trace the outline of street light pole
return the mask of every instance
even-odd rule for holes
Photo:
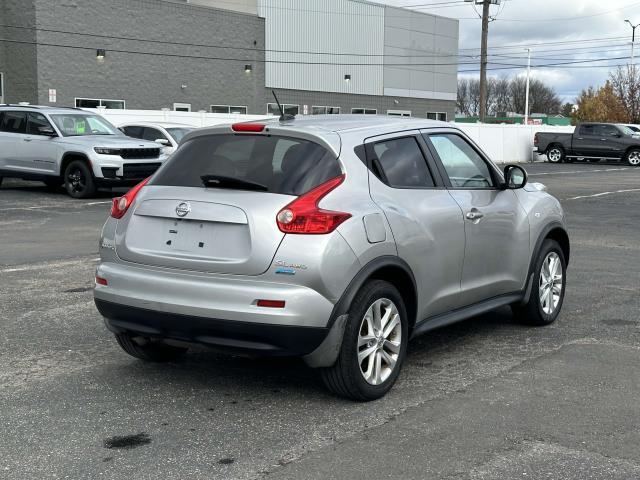
[[[631,60],[631,66],[634,67],[634,56],[635,36],[635,31],[638,26],[640,26],[640,24],[635,25],[628,19],[624,21],[630,25],[632,29]]]
[[[525,115],[524,124],[528,126],[529,116],[529,102],[530,82],[531,60],[531,49],[527,47],[528,57],[527,71],[526,84],[526,92],[525,111]]]

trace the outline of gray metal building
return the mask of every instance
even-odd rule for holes
[[[458,20],[355,0],[113,0],[88,2],[81,0],[0,0],[0,101],[77,106],[138,109],[181,109],[262,114],[275,111],[271,89],[275,89],[289,113],[374,113],[450,119],[454,116],[457,78]]]

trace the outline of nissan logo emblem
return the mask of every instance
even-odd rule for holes
[[[180,217],[184,217],[191,212],[191,205],[187,202],[181,202],[176,208],[176,214]]]

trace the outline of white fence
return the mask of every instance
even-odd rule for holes
[[[455,126],[463,131],[479,144],[484,151],[497,163],[509,163],[528,162],[538,159],[538,155],[533,153],[533,139],[536,132],[557,132],[572,133],[575,127],[564,127],[541,125],[505,125],[456,123]],[[125,123],[138,121],[159,122],[169,122],[199,127],[270,118],[266,116],[250,115],[218,114],[199,112],[156,111],[146,110],[123,110],[87,109],[102,115],[115,125],[119,126]]]

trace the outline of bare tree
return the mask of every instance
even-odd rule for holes
[[[468,81],[465,79],[458,79],[457,95],[457,99],[456,108],[458,113],[469,116],[470,115],[469,106],[469,96]]]
[[[635,124],[640,123],[640,68],[629,65],[625,67],[618,67],[618,69],[610,74],[610,82],[616,97],[620,100],[622,107],[625,111],[628,121]]]
[[[505,77],[500,78],[495,80],[492,92],[493,96],[492,102],[493,108],[492,114],[497,116],[501,113],[505,113],[509,111],[511,102],[510,101],[510,91],[509,93],[510,83],[509,79]]]
[[[470,79],[468,87],[469,91],[469,106],[471,116],[476,116],[479,114],[480,100],[480,83],[479,79]]]

